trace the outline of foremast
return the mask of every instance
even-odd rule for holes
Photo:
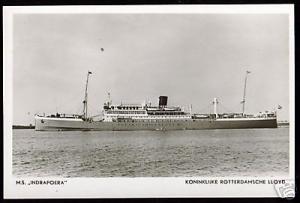
[[[87,75],[86,84],[85,91],[85,95],[83,103],[84,104],[83,111],[83,120],[87,120],[88,118],[88,87],[89,75],[93,73],[89,71],[88,71]]]
[[[242,114],[244,117],[245,110],[246,96],[246,92],[247,78],[249,73],[252,73],[250,71],[246,71],[246,73],[244,85],[243,100],[241,101],[242,105]]]

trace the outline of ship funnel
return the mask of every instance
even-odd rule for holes
[[[167,102],[168,98],[167,96],[160,96],[159,99],[159,107],[166,107],[167,106]]]

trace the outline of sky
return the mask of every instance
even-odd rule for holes
[[[192,103],[193,112],[213,112],[212,103],[214,96],[219,100],[218,112],[230,111],[241,112],[245,74],[247,70],[252,72],[248,75],[246,97],[246,113],[255,113],[267,110],[271,111],[279,105],[283,107],[278,113],[278,120],[289,120],[289,70],[288,15],[284,14],[15,14],[13,24],[13,124],[28,124],[34,122],[34,113],[82,113],[84,93],[87,72],[91,71],[89,86],[89,115],[95,115],[101,112],[103,104],[107,99],[107,92],[110,92],[113,103],[141,103],[146,100],[156,104],[160,95],[167,95],[169,104],[173,106],[182,106],[186,111]]]

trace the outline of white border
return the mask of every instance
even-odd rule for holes
[[[82,14],[86,13],[91,14],[98,14],[102,13],[115,14],[126,14],[124,13],[136,14],[140,13],[141,14],[169,14],[173,13],[184,14],[220,14],[218,13],[227,14],[245,14],[249,13],[254,14],[284,14],[291,13],[293,9],[293,5],[289,4],[275,5],[276,4],[272,5],[167,5],[154,5],[140,6],[136,5],[126,6],[33,6],[35,7],[28,6],[24,6],[4,7],[4,12],[6,15],[16,13],[20,14],[31,13],[42,14],[46,13],[65,14]]]
[[[12,96],[13,66],[12,46],[13,28],[13,15],[31,13],[42,14],[49,13],[80,14],[87,13],[92,14],[108,13],[112,14],[137,13],[160,14],[164,13],[189,14],[253,14],[289,14],[289,47],[290,53],[289,57],[290,105],[290,174],[288,177],[277,177],[277,179],[294,179],[295,175],[295,133],[294,129],[295,125],[294,112],[295,105],[294,94],[295,88],[294,65],[294,5],[284,5],[192,5],[152,6],[36,6],[32,7],[28,6],[24,7],[20,6],[14,7],[3,7],[3,74],[4,127],[4,175],[4,198],[98,198],[142,197],[278,197],[273,185],[188,185],[184,183],[186,179],[248,179],[258,179],[254,177],[216,178],[195,177],[181,178],[78,178],[62,179],[58,177],[48,178],[43,178],[40,180],[68,180],[64,186],[49,186],[45,185],[35,186],[16,186],[15,181],[22,179],[26,181],[33,179],[27,178],[17,178],[12,176],[12,112],[13,100]],[[259,179],[273,179],[266,177],[259,177]]]
[[[295,127],[295,41],[294,20],[294,7],[292,7],[289,14],[289,52],[290,50],[289,57],[289,88],[290,86],[289,93],[289,97],[290,101],[289,105],[290,127],[290,135],[289,139],[290,143],[289,148],[290,146],[290,166],[289,164],[290,170],[290,175],[291,179],[295,179]]]

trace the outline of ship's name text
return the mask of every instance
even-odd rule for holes
[[[16,183],[16,185],[63,185],[67,183],[67,180],[31,180],[27,181],[21,180],[17,180]]]

